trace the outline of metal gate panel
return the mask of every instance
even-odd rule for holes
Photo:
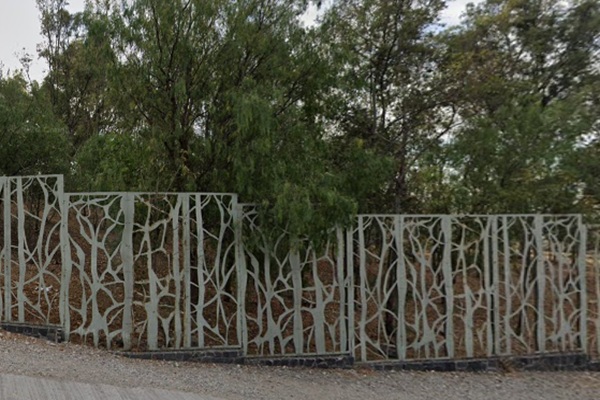
[[[3,320],[10,322],[42,324],[60,324],[60,315],[59,304],[62,262],[61,246],[63,203],[63,177],[59,175],[39,175],[41,176],[3,177],[3,223],[4,227],[3,270],[4,289]]]
[[[237,292],[239,279],[236,258],[235,222],[237,197],[231,194],[198,193],[194,194],[136,194],[134,200],[136,217],[133,224],[134,292],[134,330],[139,343],[145,343],[148,349],[167,348],[202,348],[220,346],[240,346],[238,332],[240,314]]]
[[[259,356],[306,355],[346,353],[350,352],[349,333],[348,291],[351,281],[345,263],[345,235],[342,229],[333,230],[329,242],[320,250],[315,249],[307,239],[292,242],[289,234],[283,230],[276,238],[268,239],[258,225],[256,212],[250,207],[244,213],[244,225],[245,231],[243,263],[245,296],[244,341],[246,354]]]
[[[427,216],[365,215],[357,217],[357,226],[353,230],[352,256],[358,276],[355,294],[356,336],[355,354],[360,360],[411,359],[426,359],[525,354],[563,351],[585,351],[587,345],[586,230],[579,215]]]
[[[129,349],[132,343],[133,259],[132,249],[133,203],[133,195],[124,193],[104,193],[102,194],[68,194],[68,238],[63,279],[64,290],[63,307],[66,307],[64,327],[69,338],[98,346]]]

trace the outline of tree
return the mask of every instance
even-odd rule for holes
[[[90,3],[80,19],[82,24],[76,39],[64,39],[70,43],[54,57],[69,66],[69,78],[61,81],[60,94],[89,81],[89,91],[76,96],[82,108],[60,101],[70,112],[56,112],[66,121],[68,115],[99,116],[94,126],[86,117],[79,119],[78,127],[93,126],[80,144],[74,162],[76,173],[98,189],[107,189],[112,178],[115,188],[127,184],[141,190],[238,192],[244,201],[258,203],[265,212],[260,214],[272,224],[286,227],[291,232],[317,232],[338,222],[347,222],[356,209],[357,199],[381,182],[357,177],[350,165],[381,165],[370,150],[359,144],[338,146],[325,129],[321,115],[332,78],[327,63],[317,44],[318,32],[303,27],[299,19],[307,2],[294,0],[178,1],[137,0],[123,5],[108,1]],[[99,65],[108,67],[111,76],[106,77],[94,68],[94,52],[105,49]],[[137,165],[132,164],[130,155],[115,150],[126,142],[138,157]],[[357,196],[352,192],[359,182],[364,188]],[[59,71],[47,80],[68,76]],[[99,106],[107,113],[95,113]]]
[[[449,146],[451,161],[448,168],[455,190],[455,210],[474,213],[523,212],[567,212],[580,211],[582,176],[570,164],[598,120],[598,103],[592,96],[599,77],[597,68],[600,27],[600,7],[593,1],[562,2],[541,0],[525,0],[511,1],[489,0],[468,9],[463,25],[448,35],[447,76],[461,100],[458,106],[462,127],[454,133]]]
[[[68,169],[68,144],[63,125],[55,118],[50,109],[48,100],[36,85],[29,87],[20,72],[10,76],[4,76],[0,71],[0,174],[9,176],[47,173],[65,173]]]
[[[439,57],[441,53],[435,40],[435,24],[444,5],[442,1],[427,1],[350,0],[336,2],[324,17],[323,34],[326,38],[329,54],[340,74],[338,86],[329,98],[332,129],[342,141],[358,140],[379,155],[394,160],[393,172],[385,177],[387,181],[375,204],[365,205],[365,210],[392,210],[396,212],[417,212],[426,210],[427,206],[416,197],[422,158],[439,147],[441,140],[453,125],[454,117],[450,93],[446,90],[439,71]]]
[[[114,128],[116,115],[114,107],[110,81],[113,75],[115,61],[115,55],[111,47],[108,22],[101,6],[95,10],[89,1],[86,12],[73,14],[67,10],[68,0],[36,0],[41,16],[41,30],[44,41],[38,48],[39,55],[47,61],[49,68],[48,74],[44,79],[42,86],[48,93],[53,111],[64,123],[68,130],[73,152],[76,154],[89,138],[110,131]]]

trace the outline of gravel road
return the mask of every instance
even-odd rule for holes
[[[72,344],[56,344],[11,333],[0,331],[0,373],[64,380],[86,383],[98,383],[130,388],[137,387],[177,390],[196,393],[222,399],[364,399],[439,399],[443,400],[464,399],[532,399],[566,399],[571,400],[600,399],[600,372],[562,372],[542,373],[520,372],[507,374],[495,373],[374,372],[366,369],[342,370],[333,370],[182,363],[128,359],[100,350]]]

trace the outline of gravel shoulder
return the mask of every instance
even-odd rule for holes
[[[600,399],[600,372],[519,372],[507,374],[495,373],[376,372],[365,369],[336,370],[251,366],[223,365],[127,359],[105,351],[72,344],[56,344],[15,334],[0,330],[0,373],[78,382],[105,384],[128,388],[144,387],[189,392],[228,400],[241,399],[361,399],[483,399],[487,400],[502,399],[579,399]]]

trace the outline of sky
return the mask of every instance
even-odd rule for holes
[[[40,81],[43,77],[47,68],[43,60],[38,60],[36,47],[42,40],[40,36],[39,16],[35,0],[0,0],[0,63],[4,72],[20,68],[20,58],[25,54],[29,54],[33,59],[30,71],[31,79]],[[442,15],[442,22],[448,25],[458,24],[461,14],[465,9],[467,3],[472,2],[476,3],[482,0],[448,0],[448,7]],[[84,7],[84,0],[70,0],[70,12],[82,11]]]

